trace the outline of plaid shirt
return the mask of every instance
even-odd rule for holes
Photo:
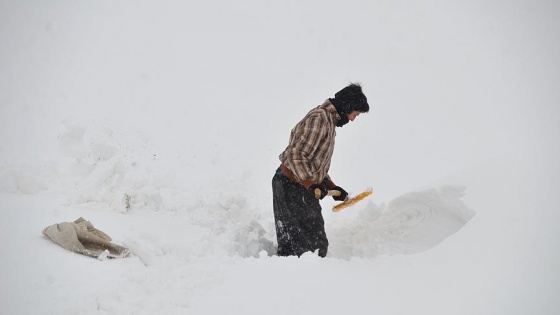
[[[287,148],[279,156],[280,160],[287,168],[293,172],[297,180],[301,183],[305,180],[310,179],[316,184],[328,178],[328,173],[334,148],[336,132],[335,133],[336,123],[340,118],[334,105],[327,99],[324,103],[311,110],[292,130]]]

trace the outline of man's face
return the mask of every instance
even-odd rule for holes
[[[356,117],[358,117],[359,116],[361,112],[357,111],[354,111],[350,113],[346,116],[348,116],[348,120],[350,121],[354,121]]]

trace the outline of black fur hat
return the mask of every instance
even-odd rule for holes
[[[335,94],[335,97],[330,99],[331,102],[335,107],[341,118],[338,124],[340,127],[348,122],[347,115],[354,111],[358,111],[362,113],[367,113],[369,110],[369,105],[367,101],[367,97],[363,94],[362,89],[360,85],[356,83],[352,83]]]

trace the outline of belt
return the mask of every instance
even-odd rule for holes
[[[294,173],[289,169],[282,163],[279,168],[282,173],[283,174],[287,177],[293,181],[297,183],[300,183],[296,178]]]
[[[294,173],[289,169],[282,163],[276,172],[284,175],[293,181],[304,186],[305,186],[305,184],[297,180]],[[328,177],[322,180],[321,183],[325,185],[326,185],[327,188],[332,189],[336,186],[329,177]]]

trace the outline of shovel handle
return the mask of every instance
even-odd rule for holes
[[[328,190],[327,195],[328,196],[340,196],[341,194],[342,193],[338,190]],[[315,197],[317,199],[319,199],[321,196],[321,190],[318,188],[317,187],[314,191]]]

